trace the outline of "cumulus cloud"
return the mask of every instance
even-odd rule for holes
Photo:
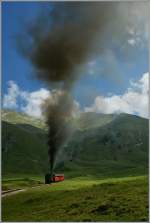
[[[11,80],[11,81],[8,82],[8,90],[7,94],[4,95],[3,100],[3,108],[13,109],[17,109],[26,114],[33,117],[38,118],[43,118],[42,106],[45,100],[48,98],[50,99],[50,98],[55,90],[52,92],[44,88],[40,88],[39,90],[33,91],[32,92],[24,91],[21,89],[19,87],[15,82]],[[77,117],[79,115],[80,111],[80,104],[76,101],[74,100],[73,110],[72,111],[72,115],[73,117]],[[62,92],[58,91],[55,93],[59,94]],[[52,97],[52,101],[53,100],[56,98]]]
[[[127,48],[134,47],[136,51],[138,47],[139,48],[147,47],[149,36],[149,8],[147,2],[143,3],[144,2],[139,2],[139,4],[135,3],[130,3],[129,6],[133,9],[127,11],[123,11],[124,5],[125,4],[121,4],[120,7],[122,8],[121,12],[123,15],[123,16],[128,22],[125,23],[125,27],[124,25],[126,31],[125,38],[127,41],[127,46],[125,40],[124,45],[125,47],[125,44]],[[129,13],[128,15],[127,17],[127,13]],[[121,15],[120,16],[121,18]]]
[[[42,88],[38,90],[33,92],[22,92],[21,96],[23,101],[25,101],[25,105],[21,105],[21,111],[22,111],[27,114],[31,116],[38,117],[36,118],[41,118],[42,116],[42,111],[41,107],[43,103],[43,101],[47,99],[50,95],[50,91],[49,91],[46,89]]]
[[[75,118],[80,116],[81,108],[80,110],[80,105],[78,101],[74,100],[72,114],[72,116]]]
[[[140,116],[148,118],[149,112],[148,108],[149,102],[148,104],[149,78],[149,73],[145,73],[139,81],[135,82],[131,81],[130,84],[130,88],[128,88],[126,92],[122,95],[112,95],[107,97],[101,96],[97,96],[94,101],[93,105],[85,108],[85,112],[89,112],[93,111],[94,112],[107,114],[116,113],[122,113],[122,112],[130,114],[136,114]]]
[[[12,80],[8,82],[8,90],[7,94],[4,95],[3,100],[3,108],[14,109],[18,109],[23,112],[31,116],[33,116],[37,118],[41,118],[42,116],[42,111],[41,106],[44,100],[50,96],[50,91],[49,91],[46,89],[42,88],[36,91],[30,92],[25,91],[21,90],[17,84],[13,81]]]
[[[149,73],[144,73],[140,80],[136,82],[132,80],[130,82],[130,86],[124,94],[120,95],[114,95],[108,93],[108,96],[97,96],[94,101],[92,105],[84,108],[84,112],[94,112],[107,114],[118,113],[122,113],[122,112],[130,114],[136,114],[140,116],[148,118],[148,112],[149,112],[148,108],[149,102],[148,104],[149,80]],[[36,91],[30,92],[21,90],[15,82],[11,80],[8,83],[8,92],[4,95],[3,100],[3,108],[14,109],[18,109],[23,112],[31,116],[38,118],[42,118],[42,110],[41,106],[42,106],[44,100],[51,96],[52,92],[44,88],[42,88]],[[80,103],[74,100],[73,117],[77,117],[80,113]]]
[[[134,46],[136,44],[136,40],[134,39],[129,39],[127,40],[130,45]]]
[[[17,102],[17,97],[18,97],[20,92],[19,91],[18,85],[13,81],[10,80],[8,83],[8,93],[4,95],[3,102],[3,106],[4,108],[8,108],[13,109],[18,107]]]

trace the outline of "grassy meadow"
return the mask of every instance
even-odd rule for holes
[[[3,111],[2,116],[3,120],[2,125],[2,190],[25,189],[15,194],[8,194],[2,198],[2,220],[10,222],[19,221],[43,221],[47,222],[52,221],[112,221],[148,221],[148,124],[148,120],[134,116],[123,114],[116,116],[91,113],[83,114],[79,120],[73,120],[73,125],[77,127],[72,139],[57,156],[58,162],[55,169],[56,173],[65,173],[65,181],[48,185],[44,185],[44,176],[48,169],[47,143],[46,145],[47,135],[46,128],[40,120],[36,120],[26,116],[26,115],[9,111]]]
[[[62,182],[49,185],[45,185],[41,183],[40,187],[29,188],[25,191],[20,193],[4,197],[2,200],[2,220],[5,221],[148,221],[148,178],[145,176],[141,176],[137,177],[131,177],[103,179],[95,179],[92,177],[80,177],[66,180]]]

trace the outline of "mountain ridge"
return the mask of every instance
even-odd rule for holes
[[[140,174],[146,173],[148,164],[147,160],[148,158],[148,120],[140,117],[125,114],[115,115],[95,115],[92,113],[83,115],[77,120],[75,120],[76,124],[81,121],[81,125],[78,126],[73,136],[60,152],[57,157],[56,167],[56,171],[63,171],[70,175],[97,174],[115,174],[122,168],[122,173],[127,172],[142,173]],[[3,157],[2,166],[2,171],[4,175],[17,173],[29,173],[40,174],[45,173],[48,169],[47,140],[46,129],[44,125],[39,122],[35,124],[35,118],[33,122],[31,118],[24,123],[28,117],[21,119],[20,114],[15,113],[15,120],[13,120],[13,114],[8,114],[7,110],[7,122],[6,120],[6,116],[3,116],[2,129],[2,159]],[[93,120],[96,121],[96,118],[100,120],[93,124]],[[17,114],[20,118],[16,118]],[[11,117],[9,122],[9,117]]]

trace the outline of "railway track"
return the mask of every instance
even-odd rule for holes
[[[3,197],[15,194],[21,192],[28,190],[26,189],[11,189],[13,190],[2,191],[2,197]]]

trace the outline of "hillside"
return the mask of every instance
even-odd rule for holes
[[[134,175],[143,174],[147,173],[148,165],[148,120],[134,116],[125,114],[115,115],[106,115],[91,113],[83,113],[80,118],[73,120],[74,127],[76,124],[76,130],[71,140],[58,155],[56,171],[64,171],[68,177],[76,176],[89,175],[111,176]],[[48,161],[46,140],[46,128],[44,124],[41,120],[37,120],[20,113],[9,111],[3,111],[2,114],[2,171],[3,175],[20,174],[42,174],[48,171]]]
[[[73,120],[72,121],[75,127],[79,130],[87,130],[93,128],[100,127],[109,123],[114,119],[115,119],[116,115],[112,114],[108,115],[95,113],[93,112],[86,112],[81,113],[79,117]]]
[[[12,174],[25,174],[27,173],[38,174],[47,170],[48,164],[46,140],[46,132],[43,131],[30,125],[22,124],[13,124],[6,122],[3,121],[2,124],[2,173],[3,175]]]
[[[61,167],[71,172],[75,169],[80,172],[77,173],[80,174],[82,169],[82,175],[89,174],[98,174],[102,175],[113,176],[141,174],[146,173],[148,169],[148,121],[145,119],[125,114],[122,114],[117,116],[109,123],[103,126],[87,130],[83,132],[79,131],[75,134],[72,140],[64,149],[64,164],[62,161]]]
[[[64,221],[73,222],[108,222],[112,221],[117,222],[141,222],[143,221],[148,222],[148,177],[141,176],[139,177],[132,177],[112,179],[100,180],[96,178],[77,178],[66,180],[57,184],[47,185],[42,185],[36,188],[30,188],[23,192],[11,196],[7,196],[2,199],[2,221],[19,222],[25,221],[32,222],[66,222]]]
[[[8,110],[4,109],[6,110],[2,110],[1,115],[2,120],[6,122],[8,122],[12,124],[24,124],[33,126],[38,128],[45,129],[46,129],[45,123],[40,119],[35,118],[27,115],[25,113],[21,113],[20,111],[20,113],[13,110]]]

